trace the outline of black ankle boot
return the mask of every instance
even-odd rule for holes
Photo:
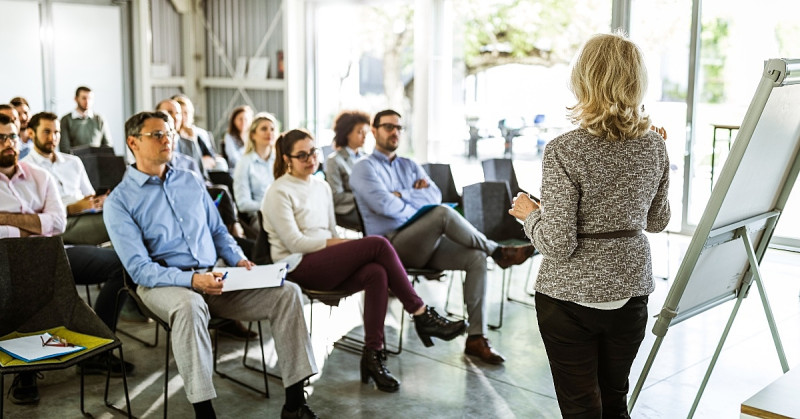
[[[465,332],[467,325],[464,320],[455,321],[451,321],[441,316],[432,308],[426,306],[425,313],[414,316],[415,327],[418,335],[426,347],[434,346],[431,337],[436,337],[446,341],[451,340]]]
[[[365,347],[360,365],[361,379],[363,383],[368,383],[370,378],[372,378],[379,390],[386,392],[394,392],[398,391],[400,387],[400,383],[390,372],[383,363],[385,356],[382,351],[370,349]]]

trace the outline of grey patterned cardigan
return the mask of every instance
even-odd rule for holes
[[[578,238],[578,233],[601,233],[626,230],[662,231],[668,223],[671,215],[668,201],[669,163],[664,139],[651,130],[640,138],[618,141],[611,141],[593,136],[584,129],[577,129],[561,135],[548,144],[543,155],[543,173],[541,197],[542,207],[529,215],[525,222],[525,232],[544,257],[535,287],[536,291],[557,299],[575,302],[594,303],[605,302],[649,294],[654,290],[649,242],[644,234],[633,237],[608,239]]]

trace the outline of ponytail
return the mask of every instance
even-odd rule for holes
[[[276,180],[281,176],[287,173],[289,169],[289,166],[284,159],[284,156],[290,156],[294,145],[297,142],[308,138],[313,140],[313,136],[309,132],[304,129],[293,129],[280,135],[276,141],[275,146],[276,155],[273,170],[273,175]]]

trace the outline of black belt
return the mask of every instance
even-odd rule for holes
[[[579,238],[594,239],[609,239],[622,238],[635,237],[642,234],[642,230],[619,230],[621,231],[616,231],[601,233],[578,233],[577,236]]]

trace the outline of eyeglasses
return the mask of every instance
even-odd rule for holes
[[[68,343],[66,339],[59,337],[55,335],[51,335],[46,341],[40,336],[42,343],[42,347],[46,346],[59,347],[73,347],[73,344]]]
[[[379,124],[378,127],[382,128],[388,132],[391,132],[397,128],[398,132],[402,132],[405,128],[401,125],[397,125],[389,123],[382,123],[384,124]]]
[[[149,133],[141,133],[134,135],[138,137],[147,136],[151,137],[157,141],[163,141],[164,137],[173,138],[177,135],[177,131],[170,131],[166,132],[162,131],[154,131]]]
[[[320,157],[318,155],[319,149],[315,148],[310,149],[310,153],[302,152],[295,155],[289,155],[289,157],[294,158],[300,161],[301,162],[306,162],[312,157],[316,158]]]
[[[11,134],[0,134],[0,144],[4,144],[7,141],[13,141],[11,142],[17,141],[19,137],[18,134],[14,133],[9,133]]]

